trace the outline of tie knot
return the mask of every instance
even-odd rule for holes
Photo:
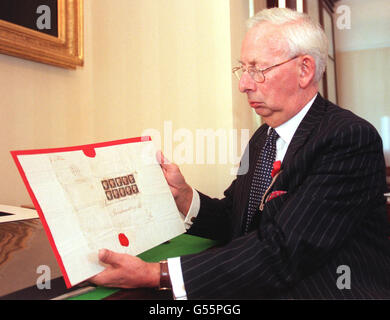
[[[271,143],[275,143],[279,136],[275,129],[272,128],[271,127],[268,135],[267,140],[273,142]]]

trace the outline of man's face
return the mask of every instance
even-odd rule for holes
[[[299,59],[293,59],[293,60],[264,72],[265,81],[261,83],[255,82],[247,72],[243,73],[239,85],[240,91],[247,94],[248,102],[258,115],[262,116],[265,122],[272,127],[277,127],[294,116],[301,108],[298,101],[299,85]],[[269,23],[265,22],[249,30],[246,35],[242,44],[241,55],[241,62],[245,67],[255,66],[260,70],[285,61],[289,59],[287,42],[281,36],[278,27]]]

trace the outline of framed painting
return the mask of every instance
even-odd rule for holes
[[[18,57],[69,69],[74,69],[78,66],[82,66],[84,62],[83,51],[83,0],[1,0],[0,9],[0,53]]]

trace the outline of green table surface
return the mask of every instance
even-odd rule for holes
[[[198,253],[216,245],[216,241],[185,234],[183,234],[174,238],[169,241],[144,252],[137,256],[145,261],[150,262],[157,262],[167,258],[181,256],[191,254]],[[107,297],[120,290],[121,289],[115,288],[97,287],[95,290],[78,296],[69,298],[68,300],[100,300]]]

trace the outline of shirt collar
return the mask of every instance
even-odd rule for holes
[[[288,144],[290,143],[294,135],[296,130],[304,117],[307,113],[314,101],[318,94],[316,94],[295,116],[279,126],[275,128],[275,130],[278,134],[280,138]],[[270,127],[269,126],[267,134],[268,133],[269,135]]]

